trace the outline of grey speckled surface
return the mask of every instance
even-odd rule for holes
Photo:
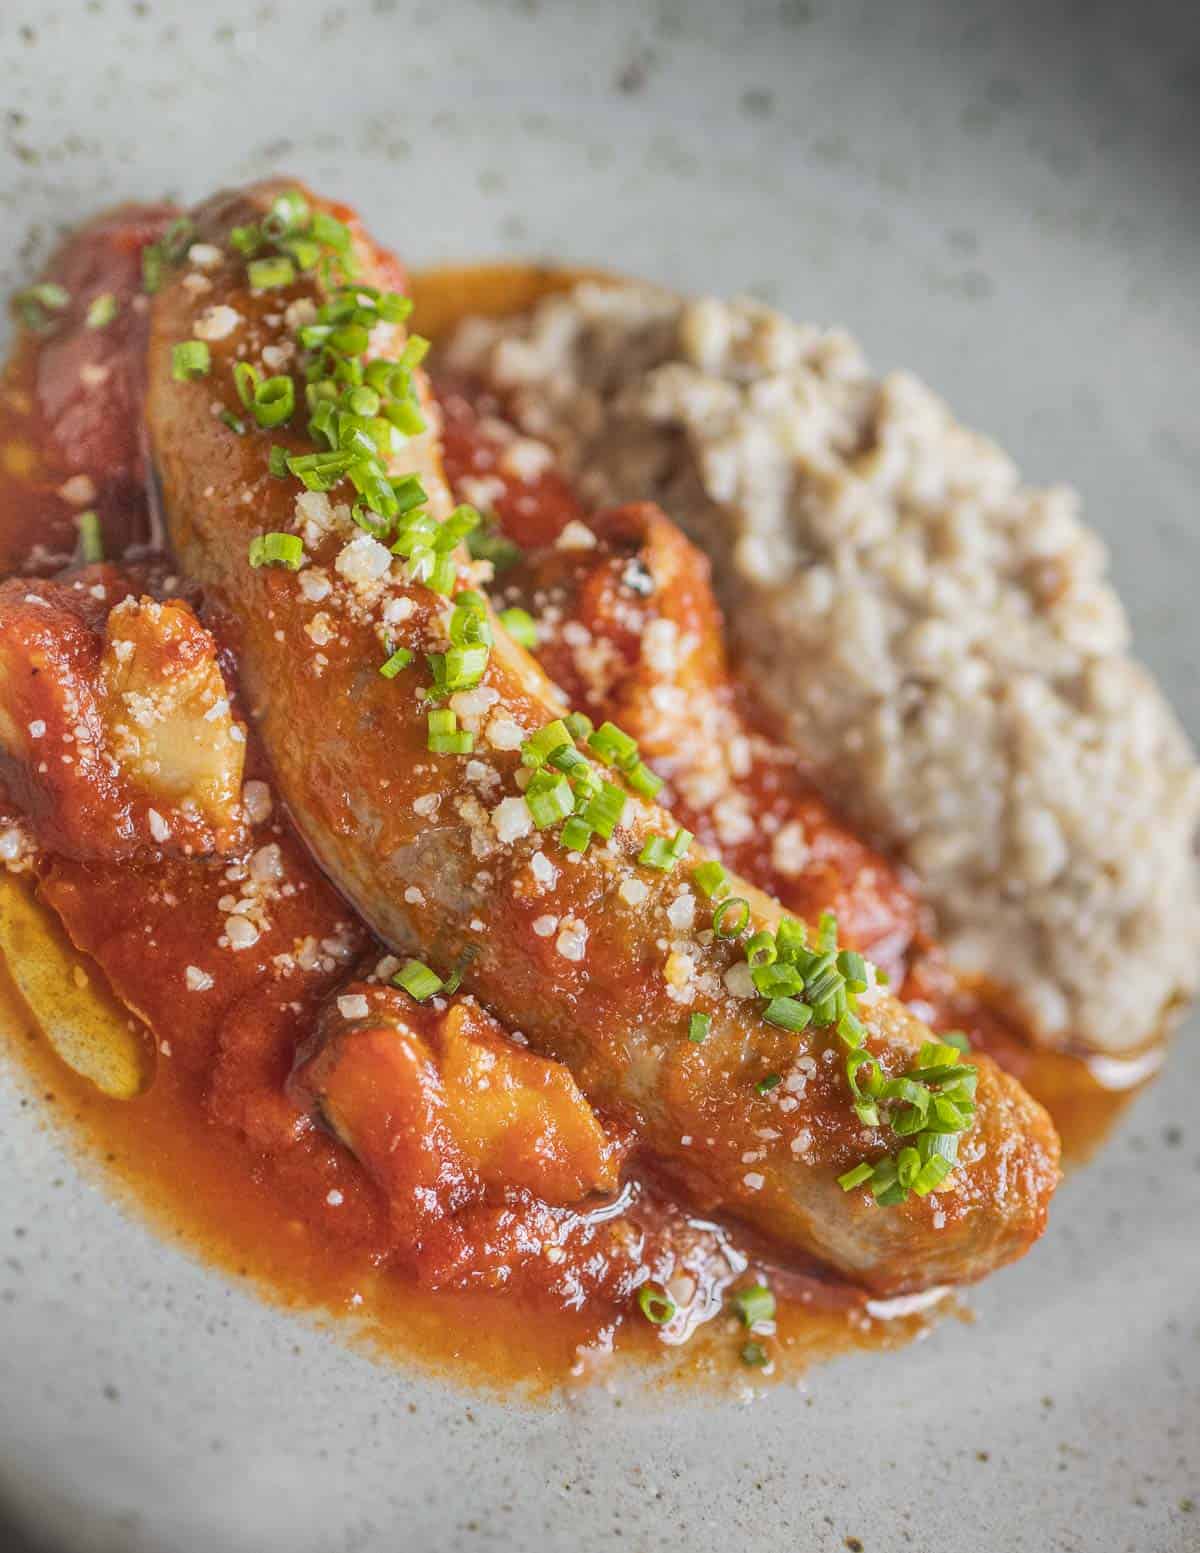
[[[1165,679],[1193,734],[1200,732],[1194,592],[1200,549],[1195,493],[1200,465],[1200,206],[1196,185],[1200,31],[1184,5],[940,3],[610,4],[140,4],[6,0],[0,14],[2,131],[0,284],[20,279],[60,225],[111,199],[202,190],[282,166],[343,193],[413,261],[508,252],[600,260],[689,288],[753,289],[802,314],[849,323],[880,365],[910,364],[1007,445],[1034,477],[1073,479],[1110,544],[1144,656]],[[124,1218],[62,1152],[6,1068],[0,1080],[0,1504],[41,1543],[73,1553],[375,1553],[396,1548],[684,1549],[709,1541],[747,1549],[838,1550],[858,1536],[868,1553],[950,1546],[973,1553],[1182,1553],[1199,1548],[1200,1422],[1200,1084],[1195,1025],[1179,1040],[1167,1078],[1139,1103],[1099,1163],[1062,1190],[1046,1242],[974,1295],[975,1327],[949,1324],[905,1354],[837,1363],[747,1409],[692,1397],[665,1408],[596,1392],[547,1413],[506,1408],[372,1365],[317,1331],[279,1317]]]

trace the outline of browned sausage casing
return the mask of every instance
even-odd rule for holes
[[[589,1100],[635,1121],[651,1153],[701,1205],[744,1217],[784,1246],[815,1254],[874,1291],[894,1293],[976,1278],[1024,1251],[1040,1232],[1057,1175],[1057,1140],[1046,1113],[1012,1080],[981,1058],[976,1123],[963,1140],[952,1189],[883,1210],[865,1190],[842,1193],[835,1176],[890,1143],[857,1123],[830,1031],[797,1038],[762,1023],[759,1000],[734,994],[725,981],[742,952],[709,932],[710,905],[691,884],[698,848],[668,874],[635,865],[646,835],[674,833],[671,817],[633,797],[613,841],[570,860],[550,832],[513,835],[503,804],[519,797],[513,727],[531,732],[562,712],[554,691],[528,655],[499,629],[481,693],[461,705],[464,725],[478,729],[472,758],[427,752],[424,653],[444,645],[446,601],[392,573],[365,586],[345,552],[356,531],[334,513],[331,532],[297,518],[298,482],[270,478],[266,458],[272,440],[306,452],[301,413],[287,431],[234,436],[214,412],[238,409],[231,364],[289,342],[288,306],[321,296],[311,274],[283,291],[251,294],[242,261],[229,254],[200,294],[177,276],[156,296],[152,310],[147,418],[170,540],[184,569],[203,586],[211,615],[237,645],[243,695],[297,826],[323,867],[382,937],[398,951],[417,953],[444,974],[468,948],[475,950],[462,984],[533,1047],[568,1064]],[[889,1073],[908,1067],[927,1031],[901,1005],[881,996],[868,1011],[872,1045]],[[212,375],[189,383],[172,379],[171,349],[214,304],[234,310],[237,327],[212,343]],[[226,249],[229,226],[259,218],[274,192],[265,187],[216,199],[196,213],[202,239]],[[252,537],[298,526],[307,533],[307,566],[299,573],[247,565]],[[450,507],[432,437],[411,444],[409,466],[421,469],[435,513]],[[395,285],[396,267],[355,229],[364,283]],[[384,636],[417,654],[415,664],[392,680],[379,676]],[[747,885],[736,887],[752,906],[751,927],[774,926],[780,908]],[[686,1038],[690,1011],[709,1012],[712,1032],[702,1045]],[[755,1084],[772,1072],[783,1082],[763,1095]]]

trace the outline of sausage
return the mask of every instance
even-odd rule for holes
[[[289,350],[288,314],[304,317],[321,297],[319,272],[301,273],[282,290],[251,291],[242,258],[229,250],[229,228],[259,221],[281,190],[271,184],[215,200],[195,213],[199,236],[227,252],[203,304],[228,308],[235,324],[212,344],[212,373],[201,381],[179,381],[172,371],[173,346],[192,337],[202,306],[176,275],[154,298],[148,358],[147,427],[172,547],[238,654],[242,693],[295,823],[321,865],[386,942],[445,971],[458,964],[464,988],[538,1051],[566,1063],[590,1103],[635,1124],[656,1160],[703,1207],[743,1217],[783,1246],[814,1254],[871,1290],[894,1294],[978,1277],[1024,1251],[1041,1231],[1057,1174],[1057,1140],[1046,1114],[1008,1077],[980,1058],[975,1117],[946,1190],[881,1209],[866,1189],[841,1190],[836,1176],[889,1143],[855,1116],[831,1030],[798,1038],[764,1022],[746,987],[743,949],[712,931],[697,873],[705,854],[683,843],[675,867],[654,871],[636,863],[649,838],[675,836],[672,816],[633,794],[610,842],[571,854],[529,823],[518,742],[564,713],[553,686],[493,619],[494,645],[482,683],[449,699],[462,728],[480,741],[473,755],[429,753],[426,655],[445,649],[446,599],[402,574],[401,563],[355,527],[339,490],[319,501],[267,471],[271,441],[300,454],[312,450],[297,416],[287,428],[238,436],[213,411],[239,413],[232,364]],[[903,1006],[880,994],[864,1007],[870,1049],[887,1074],[908,1069],[929,1033]],[[392,474],[418,469],[436,517],[451,507],[433,434],[415,437],[392,462]],[[306,548],[301,571],[247,564],[251,543],[265,532],[298,533]],[[359,285],[389,285],[395,267],[354,227]],[[752,930],[776,930],[782,918],[778,904],[736,880]],[[371,348],[395,352],[403,336],[394,323],[375,330]],[[415,656],[394,678],[379,674],[381,661],[399,648]],[[709,1015],[707,1039],[689,1040],[689,1014]]]

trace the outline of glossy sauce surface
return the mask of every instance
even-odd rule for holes
[[[67,908],[71,868],[51,870],[47,893],[65,911],[76,944],[96,950],[125,999],[146,1013],[160,1040],[155,1083],[135,1101],[110,1101],[60,1063],[8,984],[3,989],[3,1027],[41,1092],[167,1235],[232,1273],[250,1278],[275,1302],[334,1314],[375,1346],[476,1382],[546,1386],[573,1372],[589,1373],[614,1342],[641,1355],[665,1354],[659,1334],[613,1301],[578,1310],[542,1289],[498,1298],[486,1285],[502,1276],[503,1258],[492,1244],[459,1247],[465,1265],[477,1265],[479,1287],[426,1289],[398,1257],[379,1193],[352,1156],[284,1098],[283,1079],[312,1022],[315,1002],[346,973],[340,959],[313,983],[309,1000],[266,1013],[267,950],[240,963],[241,985],[224,989],[222,1007],[235,1012],[217,1023],[172,1017],[170,996],[136,992],[140,966],[136,922],[122,950],[95,878],[73,913]],[[52,359],[53,336],[25,335],[4,383],[0,430],[4,485],[0,490],[0,550],[7,568],[46,568],[72,551],[78,499],[61,494],[66,481],[84,470],[66,447],[91,448],[89,468],[109,472],[94,491],[110,554],[151,533],[130,427],[104,444],[110,422],[62,385],[79,374],[79,362]],[[790,1373],[811,1359],[857,1346],[884,1346],[906,1340],[925,1324],[921,1315],[874,1312],[863,1294],[808,1270],[768,1270],[781,1301],[771,1373]],[[669,1246],[702,1245],[691,1262],[702,1315],[719,1313],[727,1285],[768,1264],[750,1239],[691,1224],[664,1200],[645,1171],[634,1168],[631,1195],[605,1212],[625,1213],[638,1233]],[[572,278],[566,273],[515,265],[443,270],[415,278],[416,326],[437,339],[463,313],[514,311]],[[1077,1060],[1023,1054],[1023,1078],[1051,1107],[1078,1153],[1093,1145],[1133,1088],[1106,1087]],[[115,386],[115,408],[126,405],[125,375],[137,354],[136,266],[123,236],[99,240],[80,276],[71,276],[73,296],[110,289],[128,304],[122,335],[85,347]],[[718,1316],[686,1349],[665,1345],[692,1375],[705,1371],[740,1384],[763,1375],[736,1363],[745,1334],[730,1317]],[[159,912],[164,964],[190,964],[204,954],[206,899],[227,886],[211,877],[183,886],[197,890],[195,910]],[[301,856],[295,867],[309,870],[310,893],[281,933],[333,926],[349,914]],[[352,923],[346,929],[347,959],[368,940]],[[107,882],[110,905],[131,894],[122,877]],[[167,216],[155,211],[140,219],[147,234],[159,232]],[[64,414],[74,415],[77,434],[68,445],[61,428]],[[248,999],[254,1017],[235,1017],[238,998]],[[295,846],[279,825],[278,844]],[[113,230],[129,232],[127,216]]]

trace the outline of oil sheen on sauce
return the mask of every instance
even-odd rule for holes
[[[719,1313],[685,1343],[670,1346],[635,1315],[615,1331],[580,1312],[483,1292],[429,1292],[384,1265],[371,1235],[296,1211],[295,1199],[247,1141],[215,1125],[204,1107],[201,1081],[159,1052],[151,1087],[133,1099],[111,1099],[61,1061],[7,974],[0,978],[0,1037],[48,1112],[77,1142],[85,1168],[100,1168],[121,1199],[137,1206],[168,1241],[253,1284],[271,1302],[329,1323],[376,1354],[397,1358],[460,1381],[539,1394],[573,1376],[587,1379],[606,1371],[612,1347],[649,1365],[639,1372],[664,1383],[684,1377],[740,1387],[798,1373],[813,1360],[854,1349],[898,1346],[926,1329],[939,1301],[870,1303],[858,1292],[810,1275],[771,1273],[780,1306],[769,1371],[748,1370],[737,1361],[745,1334],[732,1317]],[[41,342],[26,335],[4,377],[0,419],[0,559],[6,569],[26,561],[41,543],[47,567],[69,551],[75,501],[59,494],[78,471],[56,453],[40,417],[37,383]],[[512,313],[583,273],[525,265],[443,267],[413,277],[416,326],[436,341],[465,313]],[[1146,1074],[1132,1065],[1097,1071],[1078,1058],[1028,1055],[1021,1077],[1051,1108],[1074,1158],[1090,1153]],[[64,998],[113,1000],[96,968],[79,957],[81,974],[64,987]],[[743,1266],[767,1266],[732,1239],[726,1282]],[[136,498],[122,496],[130,537],[137,538],[142,516]],[[714,1278],[710,1309],[720,1312],[722,1283]],[[75,953],[60,937],[55,952]]]

